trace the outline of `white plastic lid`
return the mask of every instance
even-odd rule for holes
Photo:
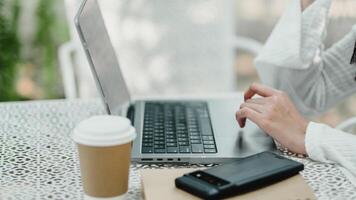
[[[130,121],[126,118],[118,116],[104,115],[100,115],[98,116],[94,116],[88,119],[82,121],[77,125],[73,131],[72,135],[72,139],[77,143],[84,145],[93,146],[111,146],[129,143],[135,139],[136,133],[135,129],[131,125]]]

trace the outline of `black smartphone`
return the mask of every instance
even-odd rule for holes
[[[176,187],[204,199],[218,199],[225,198],[254,190],[285,179],[297,174],[300,171],[304,169],[304,165],[298,162],[286,158],[271,152],[264,152],[247,157],[239,159],[233,162],[214,167],[204,170],[200,170],[189,173],[175,179],[175,183]]]

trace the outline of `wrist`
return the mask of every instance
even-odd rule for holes
[[[301,123],[301,131],[303,135],[305,135],[307,130],[308,125],[310,121],[303,118],[303,119]]]
[[[310,5],[315,1],[313,0],[301,0],[301,8],[303,12],[309,5]]]
[[[306,149],[305,141],[307,129],[308,126],[310,121],[304,119],[303,123],[302,124],[302,134],[301,145],[302,149],[300,150],[302,150],[302,154],[306,155],[307,154]]]
[[[306,150],[305,141],[307,128],[309,123],[309,121],[303,118],[301,118],[299,124],[298,129],[299,127],[298,133],[296,135],[297,139],[296,137],[294,141],[295,142],[294,147],[295,145],[295,153],[301,154],[305,155],[307,153]]]

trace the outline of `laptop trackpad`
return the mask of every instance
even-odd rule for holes
[[[235,112],[238,110],[241,100],[237,99],[230,99],[232,100],[209,102],[209,106],[211,117],[211,119],[215,135],[217,141],[218,151],[223,154],[229,156],[242,156],[249,155],[263,151],[268,150],[274,150],[275,146],[272,139],[268,136],[252,122],[247,121],[245,128],[241,129],[238,124],[235,118]]]

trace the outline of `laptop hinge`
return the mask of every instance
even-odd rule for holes
[[[127,118],[130,119],[130,120],[133,126],[134,124],[135,110],[135,108],[133,104],[131,104],[128,109],[127,112]]]

